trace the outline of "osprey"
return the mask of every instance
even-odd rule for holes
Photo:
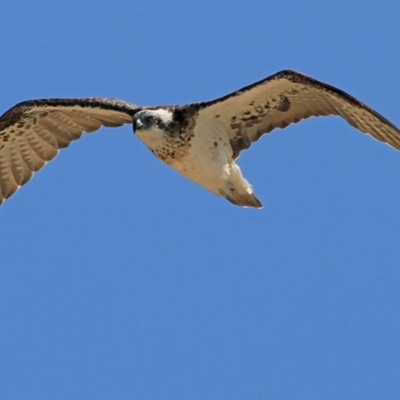
[[[294,71],[284,70],[223,97],[210,101],[173,106],[140,107],[121,100],[101,98],[52,99],[32,100],[19,103],[0,117],[0,204],[13,194],[62,149],[81,136],[83,132],[91,133],[102,127],[117,127],[131,123],[134,131],[156,157],[190,180],[204,187],[217,196],[222,196],[237,206],[261,208],[262,204],[253,193],[252,186],[244,179],[236,161],[241,151],[247,149],[264,134],[310,117],[334,115],[344,118],[350,125],[382,142],[400,150],[400,131],[388,120],[352,96],[334,87]]]

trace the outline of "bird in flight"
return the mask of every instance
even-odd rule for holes
[[[184,105],[141,107],[121,100],[101,98],[47,99],[23,101],[0,116],[0,204],[11,196],[62,149],[68,147],[71,142],[80,138],[83,132],[91,133],[102,127],[117,127],[130,123],[136,135],[156,157],[190,180],[202,186],[217,196],[221,196],[237,206],[261,208],[262,204],[253,193],[253,188],[244,178],[236,161],[242,151],[248,148],[264,134],[310,117],[335,115],[344,118],[350,125],[380,141],[400,150],[400,130],[378,113],[344,91],[294,71],[285,70],[217,99]]]

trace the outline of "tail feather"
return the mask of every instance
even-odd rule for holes
[[[238,206],[247,207],[257,208],[258,209],[263,208],[262,204],[257,198],[254,194],[242,193],[240,193],[236,191],[232,191],[229,195],[225,193],[224,197],[230,202]]]

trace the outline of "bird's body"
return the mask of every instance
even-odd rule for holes
[[[236,164],[233,158],[233,153],[226,127],[217,121],[211,125],[205,120],[200,119],[198,124],[188,129],[175,140],[168,139],[165,135],[149,130],[141,129],[137,131],[137,135],[149,148],[155,156],[188,179],[204,187],[217,196],[223,196],[236,205],[261,207],[261,203],[254,196],[250,185],[242,176],[240,169]],[[169,117],[164,114],[169,120],[173,119],[173,112]],[[157,109],[154,113],[158,113]]]
[[[355,128],[400,150],[400,131],[389,121],[367,106],[343,91],[293,71],[283,71],[216,100],[179,106],[139,107],[120,100],[99,98],[30,100],[16,105],[0,117],[0,203],[14,193],[62,149],[81,136],[83,132],[93,132],[102,126],[115,127],[131,123],[135,133],[157,158],[190,180],[237,205],[258,208],[262,207],[260,201],[254,196],[252,187],[243,177],[236,160],[241,152],[266,133],[313,116],[337,115],[342,117]]]

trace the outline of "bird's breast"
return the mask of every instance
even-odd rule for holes
[[[181,157],[175,157],[167,162],[172,168],[190,180],[206,188],[212,192],[217,194],[226,177],[226,166],[232,162],[232,150],[227,135],[223,132],[213,129],[203,129],[206,127],[196,127],[193,136]]]
[[[147,146],[158,159],[170,165],[180,161],[188,156],[188,153],[191,146],[191,142],[193,135],[191,132],[186,132],[175,135],[168,134],[157,131],[149,131],[141,130],[137,132],[138,138]]]

